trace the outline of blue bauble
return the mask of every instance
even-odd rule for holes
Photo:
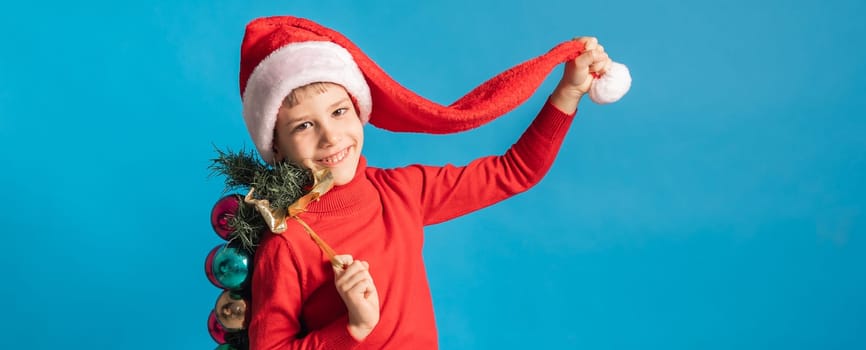
[[[244,287],[249,278],[249,264],[251,260],[249,253],[244,249],[231,246],[224,244],[220,244],[211,251],[206,261],[211,262],[210,264],[206,264],[206,272],[210,280],[218,287],[226,289],[235,290],[240,289]]]

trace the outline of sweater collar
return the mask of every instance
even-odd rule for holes
[[[352,214],[364,206],[374,202],[377,194],[375,189],[367,178],[366,175],[367,162],[365,156],[360,156],[356,172],[352,180],[348,183],[344,185],[334,187],[326,193],[317,201],[310,204],[307,208],[307,212],[314,213],[339,214]]]

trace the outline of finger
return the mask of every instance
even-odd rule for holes
[[[350,264],[346,266],[340,278],[344,279],[356,274],[362,272],[366,271],[366,267],[359,261],[355,261]]]
[[[604,66],[601,71],[602,74],[606,73],[610,68],[612,65],[612,61],[611,59],[607,59]]]
[[[337,289],[341,294],[345,294],[349,293],[352,288],[360,281],[364,280],[367,276],[363,274],[353,274],[351,275],[346,275],[335,283]]]
[[[344,284],[339,288],[345,293],[357,293],[361,294],[370,289],[373,283],[372,278],[368,273],[359,273],[346,280]]]
[[[348,281],[356,280],[359,276],[371,276],[368,270],[369,264],[365,261],[356,260],[354,263],[347,268],[343,278],[340,282],[346,284],[352,284]]]
[[[334,258],[342,263],[342,268],[338,268],[337,266],[333,266],[336,273],[340,273],[344,271],[348,266],[352,264],[354,258],[350,255],[346,254],[344,255],[336,255]]]
[[[377,290],[375,282],[371,273],[369,280],[369,284],[370,285],[366,286],[368,291],[373,293],[377,293]]]
[[[593,50],[598,46],[598,42],[597,38],[593,37],[583,37],[578,40],[581,41],[584,43],[584,51]]]
[[[336,279],[335,284],[341,285],[345,286],[348,282],[347,281],[355,277],[356,275],[361,274],[368,273],[367,269],[365,265],[362,261],[355,261],[345,269],[345,271]]]
[[[361,296],[366,300],[372,300],[369,298],[373,297],[378,298],[378,294],[376,290],[375,285],[371,278],[361,281],[352,288],[350,293],[356,293]]]
[[[363,286],[364,288],[362,294],[363,298],[368,300],[371,301],[376,300],[377,304],[378,302],[378,293],[375,287],[375,283],[370,279],[367,284]],[[375,298],[376,299],[371,299],[371,297]]]
[[[586,51],[576,58],[574,62],[577,69],[586,69],[595,61],[594,56],[594,51]]]
[[[354,259],[352,255],[348,254],[343,254],[345,255],[336,255],[335,258],[339,261],[343,263],[345,265],[349,265],[353,263]]]
[[[373,286],[372,277],[368,274],[360,274],[355,276],[355,278],[347,283],[349,292],[355,292],[362,293],[371,289],[372,284]]]
[[[602,72],[607,65],[608,58],[606,53],[598,53],[598,51],[594,51],[594,61],[589,68],[590,72]]]

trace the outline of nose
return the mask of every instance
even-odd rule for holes
[[[337,129],[332,124],[326,123],[320,127],[320,145],[323,147],[329,147],[338,144],[340,140],[340,134]]]

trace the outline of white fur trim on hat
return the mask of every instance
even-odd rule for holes
[[[262,159],[269,163],[274,163],[273,140],[273,133],[279,109],[285,97],[294,89],[314,82],[330,82],[342,85],[355,100],[359,109],[359,118],[366,124],[372,109],[372,100],[369,88],[363,75],[349,52],[333,42],[317,41],[290,44],[275,50],[259,63],[252,72],[243,93],[243,115],[249,132]]]

